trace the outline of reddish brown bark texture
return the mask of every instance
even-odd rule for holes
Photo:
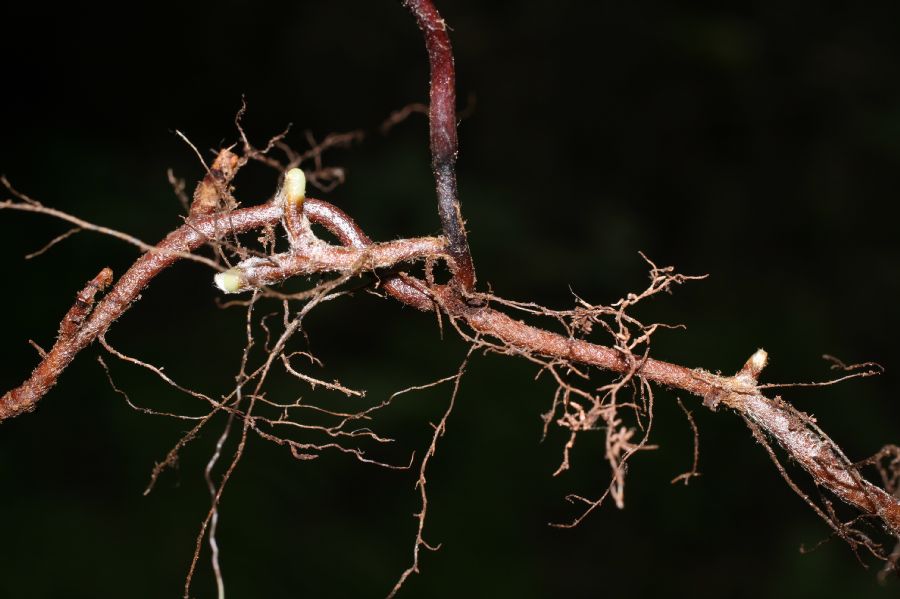
[[[185,254],[224,236],[237,234],[280,222],[284,208],[279,204],[269,203],[263,205],[191,219],[189,223],[173,231],[151,251],[142,255],[117,282],[89,316],[85,318],[89,306],[82,307],[80,294],[73,309],[84,322],[75,330],[66,329],[67,334],[58,336],[57,341],[28,379],[22,385],[0,397],[0,421],[31,410],[37,401],[55,385],[59,376],[77,354],[101,334],[130,307],[142,290],[157,274],[177,261]],[[346,245],[359,250],[365,249],[373,243],[343,211],[326,202],[310,198],[305,201],[304,209],[311,221],[322,224]],[[429,310],[434,306],[429,296],[402,275],[394,275],[384,281],[383,288],[388,294],[402,302],[421,310]],[[414,247],[405,251],[400,249],[401,244],[395,242],[391,249],[400,257],[419,253],[423,250],[420,240],[413,240]],[[86,288],[97,291],[91,282]],[[325,270],[341,270],[329,267]]]
[[[227,230],[237,233],[275,224],[281,219],[282,211],[280,206],[267,204],[230,213],[226,219],[221,215],[214,215],[196,219],[172,232],[151,251],[142,255],[117,282],[74,334],[61,335],[51,350],[22,385],[0,397],[0,421],[33,409],[35,403],[55,385],[59,376],[77,354],[88,345],[126,311],[153,277],[179,259],[181,254],[192,251],[217,238]]]
[[[302,209],[310,221],[328,228],[346,248],[328,246],[319,256],[296,254],[270,265],[264,280],[279,280],[296,273],[351,269],[369,248],[380,259],[367,267],[395,265],[397,261],[424,255],[436,257],[448,252],[455,284],[437,286],[396,271],[382,279],[382,287],[388,295],[419,310],[437,310],[516,351],[588,365],[623,374],[630,373],[650,381],[692,393],[713,409],[722,404],[735,411],[777,443],[825,489],[883,523],[887,530],[900,538],[900,500],[865,480],[831,440],[810,419],[781,400],[764,397],[755,383],[758,370],[744,368],[735,377],[725,377],[648,358],[642,361],[619,350],[539,329],[505,315],[474,295],[475,276],[457,196],[455,169],[457,148],[453,59],[445,25],[430,0],[404,0],[424,33],[431,69],[430,137],[441,221],[447,240],[446,250],[437,238],[400,240],[376,248],[362,230],[343,211],[321,200],[307,199]],[[139,258],[94,308],[94,294],[109,284],[112,274],[105,268],[80,294],[62,323],[56,344],[22,385],[0,397],[0,422],[32,409],[37,401],[46,394],[78,352],[92,342],[129,308],[153,277],[192,250],[223,237],[280,223],[283,216],[283,205],[274,203],[204,215],[205,210],[220,210],[235,163],[230,153],[221,156],[200,188],[204,191],[189,221]],[[32,203],[21,206],[21,210],[46,211]]]
[[[252,259],[241,263],[242,278],[246,288],[256,288],[276,284],[292,277],[328,272],[336,272],[369,271],[394,267],[400,263],[439,256],[447,250],[443,238],[428,238],[413,238],[390,242],[375,243],[363,249],[323,244],[308,248],[306,253],[290,252]]]
[[[725,377],[648,358],[637,368],[636,375],[666,386],[684,390],[702,398],[707,406],[724,405],[735,410],[777,441],[793,459],[812,475],[816,482],[848,503],[881,520],[892,534],[900,535],[900,501],[862,478],[851,464],[839,454],[835,444],[823,433],[803,419],[801,414],[780,400],[766,398],[758,391],[754,378],[745,376]],[[167,236],[154,250],[143,255],[123,276],[73,335],[61,336],[26,382],[0,399],[0,421],[29,410],[55,383],[60,374],[79,351],[88,345],[125,311],[154,276],[190,251],[225,234],[239,233],[278,223],[284,214],[281,204],[269,204],[196,219]],[[384,279],[383,288],[388,294],[403,303],[421,310],[441,309],[449,316],[464,322],[479,334],[490,336],[519,351],[593,366],[619,373],[629,372],[634,365],[618,350],[530,326],[467,296],[454,285],[429,285],[419,279],[400,273]],[[311,221],[323,225],[345,245],[362,251],[373,243],[345,212],[328,203],[310,198],[305,201],[304,210]],[[391,251],[402,257],[421,255],[423,241],[412,239],[392,242]],[[400,250],[405,242],[411,247]]]
[[[864,479],[838,452],[836,445],[822,432],[803,419],[802,415],[779,398],[767,398],[757,390],[755,378],[746,376],[722,377],[700,369],[691,369],[650,358],[646,360],[637,372],[639,376],[666,386],[687,391],[703,399],[705,404],[713,408],[720,404],[730,407],[759,427],[772,438],[821,485],[848,503],[882,520],[891,533],[900,537],[900,500]],[[477,332],[491,336],[517,349],[541,355],[594,366],[620,373],[627,373],[632,367],[620,352],[614,349],[567,337],[527,325],[489,307],[468,307],[452,289],[445,287],[435,293],[441,305],[450,313],[462,318]]]
[[[338,238],[342,244],[362,250],[373,242],[348,215],[338,208],[326,202],[307,199],[304,205],[304,210],[311,221],[322,225]],[[387,278],[383,282],[383,288],[387,294],[401,302],[423,311],[431,310],[433,306],[431,299],[420,287],[410,282],[410,278],[402,273]]]
[[[838,452],[836,445],[823,433],[805,422],[799,413],[779,398],[771,399],[757,393],[732,393],[722,402],[737,411],[768,434],[821,485],[846,502],[855,506],[864,512],[880,518],[891,532],[900,538],[900,500],[866,480]]]

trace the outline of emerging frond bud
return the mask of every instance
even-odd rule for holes
[[[306,188],[306,178],[302,169],[294,168],[285,173],[284,186],[284,191],[286,202],[299,207],[305,198]]]
[[[758,379],[759,375],[768,363],[768,354],[765,350],[760,348],[749,358],[738,374],[741,375],[746,375],[752,378],[754,381]]]
[[[219,289],[225,293],[235,293],[241,290],[244,284],[241,268],[232,268],[214,276],[214,282]]]

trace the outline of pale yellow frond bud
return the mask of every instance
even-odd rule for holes
[[[302,169],[294,168],[285,173],[284,186],[284,191],[287,203],[298,205],[302,203],[305,198],[306,190],[306,178]]]
[[[233,268],[214,275],[214,281],[217,287],[222,291],[226,293],[235,293],[241,290],[243,283],[242,270],[239,268]]]

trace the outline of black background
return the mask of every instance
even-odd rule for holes
[[[456,46],[460,107],[475,97],[474,111],[460,124],[460,191],[480,280],[502,296],[570,307],[571,291],[597,302],[610,302],[647,282],[639,250],[684,272],[711,275],[643,308],[640,317],[688,324],[687,331],[663,331],[654,340],[656,357],[731,373],[760,345],[771,353],[766,381],[808,381],[829,376],[821,353],[884,363],[886,376],[826,389],[788,391],[785,398],[815,415],[852,458],[864,458],[898,437],[896,292],[900,275],[894,213],[900,156],[900,5],[893,3],[760,2],[709,4],[447,0],[440,3]],[[375,128],[392,110],[426,98],[427,66],[418,30],[397,1],[154,3],[109,9],[76,5],[54,10],[19,4],[2,9],[1,169],[18,188],[55,207],[153,242],[177,225],[180,208],[166,181],[166,167],[194,182],[204,171],[174,130],[182,130],[204,153],[237,140],[232,118],[246,95],[248,133],[259,143],[294,122],[289,142],[303,148],[305,128],[317,136],[363,127],[372,132],[362,144],[327,159],[348,169],[348,183],[325,197],[349,211],[375,240],[438,232],[424,118],[415,117],[384,138]],[[542,414],[554,388],[523,361],[490,355],[473,360],[429,477],[430,511],[425,537],[443,548],[425,557],[401,596],[643,596],[896,597],[897,582],[881,588],[840,541],[803,556],[797,549],[827,537],[829,531],[786,486],[738,417],[708,412],[687,396],[701,430],[701,477],[686,487],[668,484],[691,461],[691,432],[670,391],[659,391],[654,440],[662,448],[633,460],[623,512],[608,504],[573,531],[547,527],[576,514],[563,498],[570,491],[597,495],[608,481],[600,434],[580,440],[573,471],[553,479],[564,436],[558,432],[539,444]],[[179,597],[198,527],[209,505],[201,475],[221,422],[185,450],[178,470],[164,474],[154,494],[141,496],[153,463],[162,458],[187,425],[136,413],[108,385],[91,348],[80,355],[36,411],[0,426],[0,595],[11,597]],[[384,471],[336,454],[301,463],[255,437],[223,498],[219,538],[229,597],[384,596],[410,560],[418,504],[413,471]],[[28,263],[22,257],[68,227],[47,217],[6,212],[0,218],[4,324],[0,384],[17,386],[38,360],[28,338],[48,348],[74,293],[105,264],[121,274],[138,254],[120,242],[84,232]],[[454,372],[466,348],[449,334],[442,342],[433,318],[364,294],[314,310],[307,327],[311,345],[326,364],[321,376],[368,389],[368,402]],[[120,348],[166,367],[175,379],[213,393],[226,390],[241,356],[242,313],[217,310],[208,270],[188,263],[162,275],[108,335]],[[449,396],[447,387],[403,399],[381,422],[399,441],[382,456],[400,459],[422,449]],[[113,375],[136,403],[189,412],[199,406],[134,368],[113,361]],[[248,205],[266,199],[276,184],[273,173],[257,166],[238,176],[238,197]],[[207,552],[203,554],[193,595],[214,596]],[[269,393],[330,401],[292,383]]]

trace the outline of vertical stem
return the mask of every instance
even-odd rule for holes
[[[430,142],[432,157],[432,166],[436,182],[439,214],[443,231],[449,242],[449,251],[456,264],[455,276],[465,291],[474,290],[475,274],[458,198],[455,167],[458,150],[455,103],[455,70],[452,50],[444,21],[431,0],[403,0],[403,4],[411,11],[424,35],[429,58],[431,76],[429,117],[430,123]]]

